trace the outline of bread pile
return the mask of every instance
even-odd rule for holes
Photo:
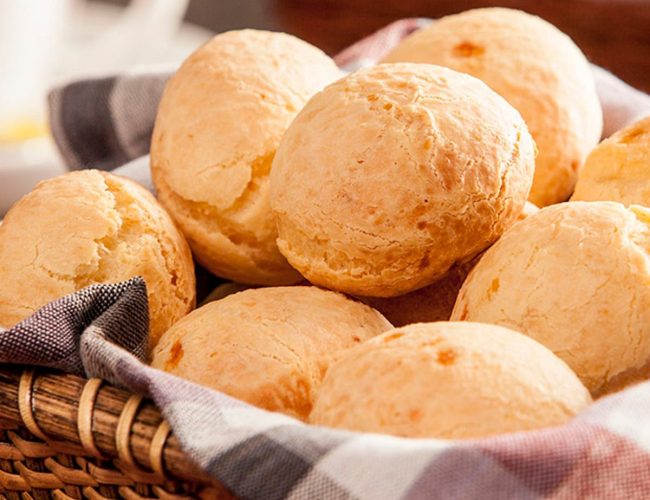
[[[168,83],[158,113],[151,147],[151,168],[158,201],[132,182],[97,171],[76,172],[44,182],[12,208],[0,230],[0,326],[12,326],[48,301],[91,284],[143,275],[149,290],[151,365],[255,405],[319,425],[409,437],[474,438],[563,424],[602,395],[650,377],[650,122],[646,119],[597,144],[602,129],[602,114],[586,59],[570,39],[545,21],[519,11],[490,7],[446,17],[404,39],[380,64],[344,76],[326,54],[289,35],[249,30],[222,33],[192,54]],[[194,272],[190,247],[195,260],[220,277],[233,280],[215,290],[204,305],[195,310]]]

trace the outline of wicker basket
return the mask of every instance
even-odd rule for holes
[[[192,498],[233,498],[228,492],[214,482],[194,464],[181,449],[178,441],[156,407],[150,401],[108,385],[97,379],[87,380],[79,377],[46,370],[35,371],[6,365],[0,368],[0,499],[88,498],[93,499],[116,498],[134,499],[149,498],[171,499]]]

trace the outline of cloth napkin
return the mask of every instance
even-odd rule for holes
[[[410,499],[449,498],[650,498],[650,381],[600,400],[564,426],[485,439],[458,441],[398,438],[385,435],[355,433],[306,425],[289,417],[261,410],[219,393],[146,366],[142,361],[148,322],[146,287],[141,277],[113,285],[95,285],[55,301],[11,329],[0,332],[0,362],[40,365],[106,379],[114,384],[150,396],[159,406],[186,450],[199,465],[238,496],[255,499],[308,498]],[[129,75],[76,83],[52,92],[52,130],[71,168],[97,167],[110,168],[146,153],[156,106],[167,75]],[[597,68],[598,89],[605,109],[606,133],[650,111],[650,99]],[[427,21],[412,19],[398,22],[341,53],[336,60],[348,69],[373,62],[395,42]],[[146,184],[146,157],[126,167],[126,171]]]

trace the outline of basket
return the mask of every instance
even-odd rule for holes
[[[45,369],[34,370],[4,365],[0,369],[0,499],[73,499],[86,498],[94,500],[109,498],[139,499],[156,498],[168,500],[196,498],[209,499],[233,498],[227,491],[202,472],[181,449],[169,426],[152,402],[107,384],[99,379],[87,379]]]

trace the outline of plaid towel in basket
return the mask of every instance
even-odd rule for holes
[[[384,435],[354,433],[306,425],[291,418],[257,409],[237,400],[148,367],[141,360],[147,332],[147,305],[145,283],[138,277],[122,284],[92,286],[48,305],[12,329],[0,332],[0,362],[44,365],[99,378],[151,396],[168,419],[184,447],[202,467],[238,496],[255,499],[308,498],[420,499],[429,498],[650,498],[650,381],[601,400],[562,427],[467,441],[397,438]],[[146,153],[156,107],[166,75],[140,75],[79,82],[55,91],[51,97],[52,129],[71,168],[98,167],[109,168]],[[599,91],[605,112],[606,134],[650,111],[650,97],[629,87],[601,69],[595,68]],[[372,62],[399,39],[426,21],[406,20],[394,24],[338,55],[339,63],[349,68]],[[125,171],[147,184],[147,159],[129,165]]]

